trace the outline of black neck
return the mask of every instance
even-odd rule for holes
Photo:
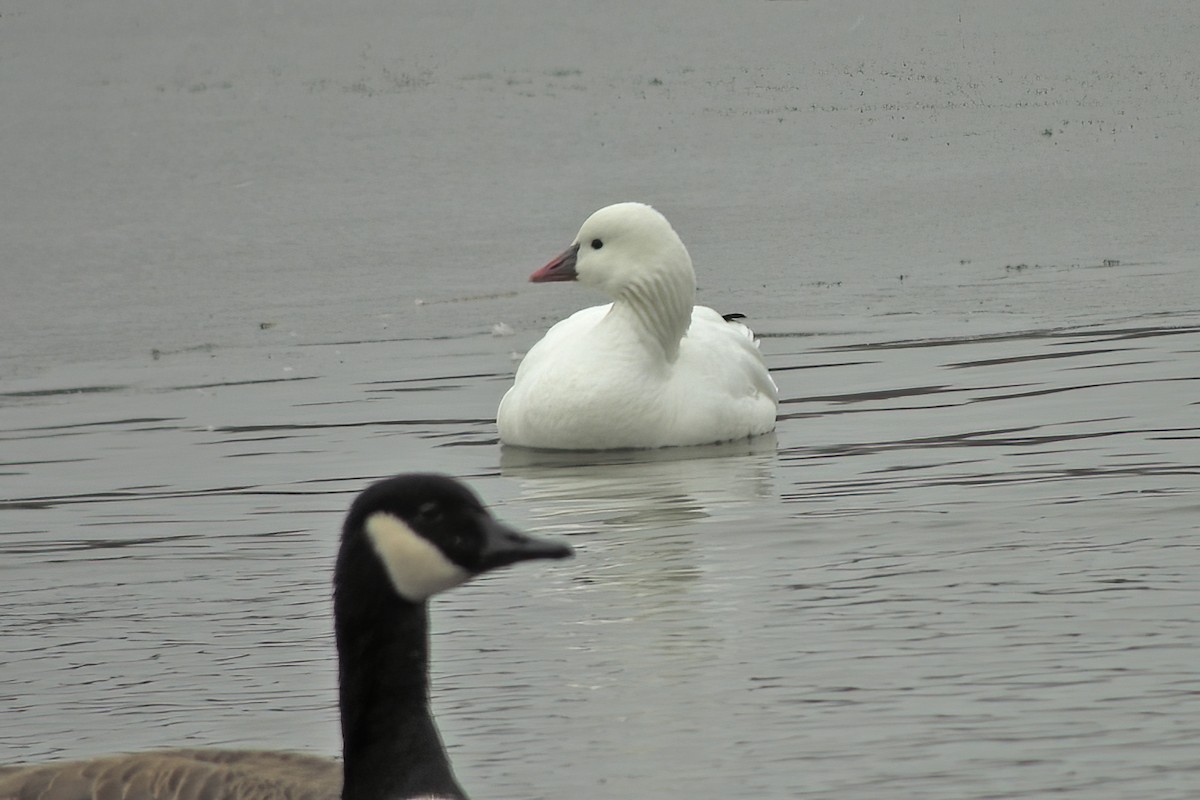
[[[369,574],[339,575],[335,585],[335,627],[339,660],[339,682],[344,764],[343,800],[396,800],[425,795],[466,799],[456,781],[429,708],[428,655],[428,613],[426,603],[409,603],[390,590],[373,584],[386,579],[380,569]]]

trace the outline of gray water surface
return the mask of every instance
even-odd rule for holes
[[[6,471],[3,612],[6,622],[4,751],[14,761],[171,744],[257,745],[337,752],[327,581],[340,513],[358,487],[395,469],[435,469],[466,477],[508,521],[570,540],[580,552],[575,562],[493,575],[435,602],[435,706],[463,780],[495,797],[760,796],[979,797],[1078,793],[1080,797],[1185,796],[1196,779],[1198,592],[1196,362],[1200,325],[1149,316],[1071,328],[927,339],[771,335],[763,342],[785,398],[777,437],[678,453],[583,455],[501,451],[488,412],[511,371],[506,339],[483,335],[448,340],[384,341],[296,348],[294,378],[177,383],[178,374],[211,369],[220,352],[127,365],[119,383],[4,396]],[[424,366],[425,377],[374,380],[400,351]]]
[[[0,301],[0,762],[29,761],[171,745],[250,746],[338,753],[329,582],[341,514],[368,481],[404,470],[438,470],[465,478],[506,521],[574,544],[576,559],[497,572],[434,601],[434,706],[459,777],[473,796],[499,798],[1194,798],[1200,786],[1200,523],[1200,167],[1195,5],[994,4],[788,3],[621,5],[609,22],[544,4],[297,4],[296,9],[120,2],[105,8],[18,2],[0,16],[2,98],[26,113],[5,116],[3,231],[8,252]],[[778,432],[753,442],[654,453],[548,454],[500,448],[493,415],[521,354],[557,319],[599,298],[576,286],[528,286],[524,277],[562,249],[590,210],[623,198],[654,201],[676,225],[696,261],[702,303],[747,314],[782,392]]]

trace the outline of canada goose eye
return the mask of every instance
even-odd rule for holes
[[[594,250],[598,250],[603,247],[603,243],[600,239],[596,238],[591,241],[591,248]]]
[[[434,502],[427,502],[418,507],[416,515],[416,520],[425,523],[432,523],[440,521],[443,517],[443,512],[439,505]]]

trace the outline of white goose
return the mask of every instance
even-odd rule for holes
[[[705,306],[694,306],[695,276],[689,253],[665,217],[652,207],[639,203],[621,203],[600,209],[586,220],[570,248],[529,277],[532,282],[578,281],[612,296],[612,304],[585,308],[556,324],[526,355],[498,409],[497,422],[503,444],[546,449],[591,450],[699,445],[744,438],[773,431],[779,394],[749,329]]]

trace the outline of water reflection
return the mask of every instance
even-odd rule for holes
[[[634,451],[570,452],[538,450],[507,446],[501,448],[501,475],[519,480],[522,499],[528,503],[532,517],[549,521],[564,516],[584,516],[619,529],[655,529],[676,526],[711,516],[719,509],[773,498],[777,437],[772,433],[752,439],[697,447]]]

